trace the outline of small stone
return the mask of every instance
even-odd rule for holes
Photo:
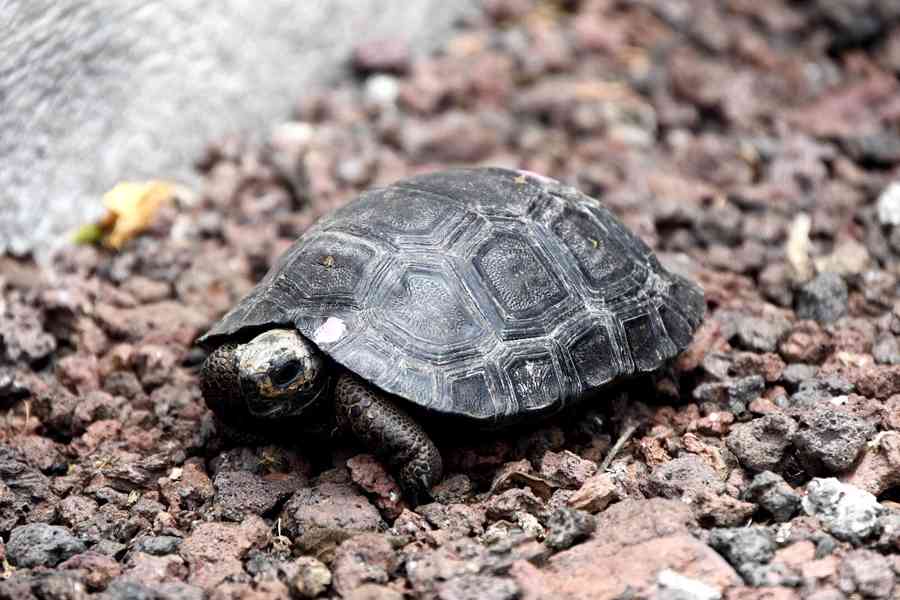
[[[795,322],[793,330],[786,340],[779,346],[779,352],[787,363],[821,363],[833,350],[834,346],[828,334],[814,320]]]
[[[661,594],[653,598],[677,600],[721,600],[722,595],[720,590],[697,579],[687,577],[671,569],[664,569],[657,575],[657,583]]]
[[[398,565],[398,560],[394,550],[385,536],[380,534],[369,533],[355,536],[345,541],[337,548],[333,565],[333,584],[336,591],[343,596],[365,583],[387,583],[391,575]]]
[[[878,496],[900,483],[900,431],[885,431],[876,435],[874,439],[866,446],[862,456],[851,472],[844,475],[842,481]]]
[[[439,585],[437,597],[441,600],[513,600],[519,596],[519,588],[513,580],[490,575],[466,574],[451,579]]]
[[[744,499],[754,502],[771,514],[777,522],[787,522],[799,511],[801,502],[800,496],[787,484],[781,476],[771,471],[762,471],[755,476],[744,493]]]
[[[417,507],[416,511],[426,518],[428,523],[445,532],[451,538],[480,534],[483,530],[485,515],[483,510],[478,506],[459,503],[446,505],[435,502]],[[500,508],[500,504],[494,506],[499,510],[508,510],[511,511],[502,518],[515,519],[518,514],[529,514],[525,511],[514,509],[515,502],[513,498],[512,503]],[[525,499],[525,503],[518,506],[523,507],[529,502]],[[535,508],[534,512],[538,512]]]
[[[738,347],[755,352],[774,352],[779,344],[790,332],[790,324],[786,319],[780,318],[748,317],[741,317],[737,322],[734,340]]]
[[[110,581],[122,573],[122,566],[112,558],[93,551],[87,551],[70,558],[59,565],[59,569],[70,570],[76,570],[84,573],[84,583],[89,591],[100,591],[106,589]]]
[[[320,476],[320,482],[308,487],[302,487],[286,502],[280,514],[283,528],[289,535],[296,537],[295,544],[311,553],[313,549],[322,554],[316,554],[321,558],[326,555],[341,542],[356,533],[368,531],[383,531],[387,527],[379,512],[357,488],[349,482],[325,481]]]
[[[753,471],[760,471],[771,470],[778,466],[797,429],[797,424],[789,417],[777,413],[765,415],[747,423],[734,425],[726,441],[727,448],[735,454],[742,466]]]
[[[555,550],[564,550],[589,537],[593,532],[596,526],[594,518],[588,512],[564,507],[553,511],[547,521],[547,528],[545,538],[546,545]]]
[[[597,469],[596,463],[582,458],[570,451],[557,452],[547,451],[541,459],[540,473],[545,477],[557,481],[564,487],[575,488],[582,486],[587,479],[596,473]]]
[[[549,499],[559,487],[557,482],[534,472],[532,465],[527,459],[506,463],[498,469],[494,477],[490,490],[493,495],[519,485],[524,485],[530,488],[534,494],[545,500]]]
[[[879,222],[885,226],[900,226],[900,181],[890,183],[879,196],[877,202],[877,211]]]
[[[781,378],[787,388],[792,389],[796,389],[804,381],[813,379],[819,370],[818,366],[814,365],[799,363],[793,363],[786,366],[782,373]]]
[[[847,554],[841,564],[839,572],[839,587],[846,593],[851,594],[856,593],[865,598],[886,599],[894,597],[892,594],[897,584],[891,562],[888,558],[869,549],[856,549]]]
[[[745,502],[726,494],[715,494],[707,492],[699,495],[692,499],[692,508],[699,521],[705,525],[710,525],[718,527],[737,527],[746,523],[756,510],[756,504]]]
[[[386,519],[391,520],[397,518],[403,509],[402,493],[397,483],[381,462],[374,456],[367,454],[362,454],[350,458],[346,463],[351,475],[351,480],[373,497],[375,506],[379,509]]]
[[[607,473],[597,473],[585,481],[581,488],[574,492],[567,500],[568,506],[591,513],[601,512],[611,503],[620,498],[617,488],[611,476]]]
[[[432,494],[436,502],[447,504],[457,503],[466,501],[474,492],[474,485],[470,478],[464,474],[458,473],[456,474],[447,476],[437,485],[432,490]]]
[[[842,483],[832,477],[822,479],[814,479],[807,484],[807,494],[802,500],[803,509],[807,514],[818,517],[827,531],[839,539],[858,544],[880,532],[879,516],[883,510],[873,495],[850,485]]]
[[[332,579],[332,575],[327,566],[320,561],[313,557],[307,556],[301,556],[294,563],[297,569],[296,575],[291,579],[290,584],[291,590],[297,595],[302,598],[314,598],[324,592],[327,587],[331,584]]]
[[[879,519],[879,526],[882,532],[877,545],[879,548],[887,552],[900,553],[900,512],[895,511],[883,514]]]
[[[693,393],[694,398],[700,401],[713,402],[718,404],[738,416],[747,412],[747,405],[762,394],[765,388],[765,379],[759,374],[720,382],[705,383],[696,387]]]
[[[776,547],[774,535],[767,529],[762,527],[747,527],[743,528],[713,529],[710,535],[709,544],[723,555],[738,571],[742,571],[746,564],[762,564],[767,563],[774,557]]]
[[[840,275],[830,272],[823,272],[799,289],[795,297],[795,310],[799,318],[814,320],[821,323],[827,323],[835,321],[847,313],[848,299],[848,291],[846,283]]]
[[[873,346],[872,354],[877,364],[900,365],[900,341],[896,335],[890,334],[885,334],[878,338]]]
[[[800,419],[800,425],[793,439],[798,455],[809,473],[815,475],[844,472],[850,468],[863,450],[868,439],[874,435],[874,427],[863,418],[851,415],[830,407],[819,407],[813,410],[805,412]]]
[[[242,558],[252,548],[265,547],[271,536],[270,528],[259,516],[251,515],[240,524],[217,522],[200,523],[182,543],[179,552],[191,568],[189,582],[208,590],[227,578],[243,572]]]
[[[287,498],[302,485],[303,480],[294,476],[278,473],[262,476],[246,471],[219,471],[213,482],[216,492],[214,498],[215,505],[224,519],[239,521],[252,514],[261,516],[266,514]]]
[[[654,494],[666,498],[680,499],[685,496],[697,497],[701,494],[709,492],[716,494],[724,492],[725,485],[716,472],[707,462],[695,455],[687,455],[669,461],[655,468],[651,474],[648,486]]]
[[[486,513],[489,518],[497,520],[502,519],[510,520],[514,518],[515,513],[522,512],[538,515],[545,505],[529,488],[513,488],[502,493],[491,497],[485,504]]]
[[[176,552],[181,545],[182,539],[177,536],[148,536],[139,538],[134,547],[136,551],[158,556],[168,555]]]
[[[353,590],[348,594],[344,596],[345,600],[404,600],[404,596],[401,592],[389,587],[382,585],[367,583]]]
[[[396,76],[385,74],[374,74],[367,78],[364,87],[364,98],[367,103],[379,107],[391,107],[395,105],[398,99],[400,92],[400,84]]]
[[[52,567],[73,556],[85,551],[85,544],[73,536],[68,528],[48,525],[44,523],[33,523],[20,526],[12,530],[6,548],[7,558],[12,565],[24,568],[41,566]]]

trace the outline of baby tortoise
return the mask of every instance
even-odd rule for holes
[[[650,249],[598,201],[552,179],[527,172],[495,168],[454,169],[410,178],[368,193],[320,220],[292,245],[259,284],[198,341],[212,352],[202,367],[202,389],[207,403],[227,431],[265,433],[285,421],[298,436],[305,430],[336,427],[351,434],[392,468],[411,499],[424,498],[443,473],[440,453],[420,423],[426,415],[492,428],[545,417],[583,399],[597,399],[596,391],[629,377],[658,370],[688,346],[705,313],[704,295],[698,285],[664,269]]]

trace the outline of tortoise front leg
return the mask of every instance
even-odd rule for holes
[[[337,379],[335,393],[335,405],[338,426],[343,430],[354,435],[366,448],[384,460],[399,476],[399,482],[408,498],[415,503],[424,498],[430,498],[430,488],[442,478],[442,460],[438,449],[421,426],[383,393],[375,390],[360,379],[348,373],[344,373]]]

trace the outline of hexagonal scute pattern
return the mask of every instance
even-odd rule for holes
[[[291,322],[337,362],[387,391],[436,412],[458,415],[491,425],[551,413],[619,379],[660,368],[688,345],[706,310],[702,291],[694,284],[663,269],[649,248],[598,202],[558,182],[519,170],[460,169],[413,177],[386,188],[365,193],[358,200],[324,218],[300,238],[259,285],[200,340],[210,346],[249,329]]]

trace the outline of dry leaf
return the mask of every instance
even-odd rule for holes
[[[108,213],[97,225],[83,227],[76,235],[76,241],[93,242],[98,240],[98,230],[103,232],[101,241],[110,248],[119,249],[129,240],[149,227],[160,207],[174,198],[176,191],[176,185],[163,181],[150,181],[146,182],[123,182],[118,184],[104,195],[103,201]]]

